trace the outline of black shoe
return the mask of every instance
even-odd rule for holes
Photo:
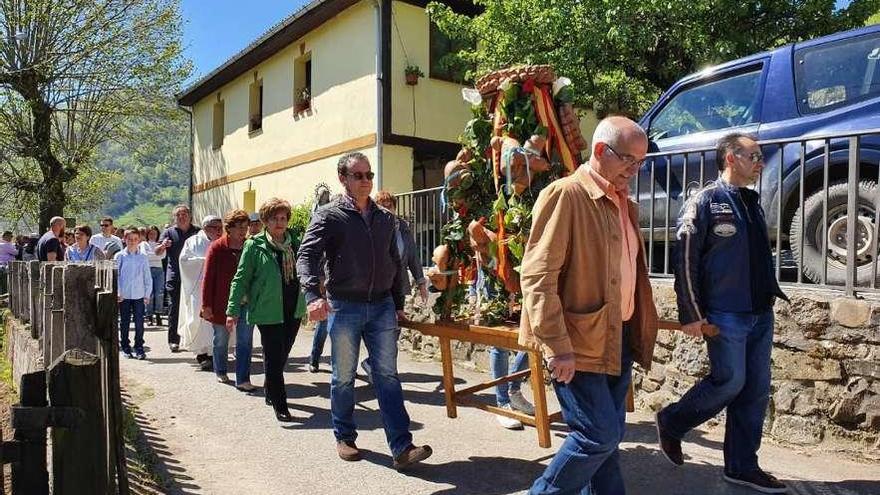
[[[308,368],[309,372],[312,373],[318,373],[319,371],[319,362],[316,360],[314,360],[309,363]]]
[[[265,404],[268,406],[272,406],[272,401],[271,399],[267,394],[264,398]]]
[[[655,416],[655,423],[658,439],[658,443],[661,451],[666,459],[676,466],[683,465],[683,456],[681,448],[681,441],[669,435],[662,426],[659,417],[659,411]]]
[[[724,473],[723,478],[727,482],[747,487],[760,492],[774,494],[787,492],[787,486],[771,475],[770,475],[759,468],[752,471],[741,474]]]
[[[293,421],[293,419],[289,411],[285,410],[286,411],[281,411],[275,410],[275,414],[276,418],[279,422],[289,422]]]
[[[170,343],[172,344],[169,344],[170,351],[173,353],[175,353],[179,352],[179,344],[175,343]]]
[[[140,360],[144,360],[146,359],[146,355],[144,351],[137,351],[135,354],[136,359]]]
[[[135,357],[130,349],[124,349],[121,351],[124,356],[129,359],[134,359],[134,357]]]
[[[213,364],[211,360],[203,360],[199,365],[200,369],[203,371],[213,371]]]

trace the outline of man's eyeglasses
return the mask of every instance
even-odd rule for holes
[[[744,155],[740,153],[735,153],[735,155],[750,160],[754,164],[760,163],[764,161],[764,155],[760,151],[756,151],[751,153],[747,155]]]
[[[617,158],[625,163],[629,167],[633,167],[640,168],[646,159],[638,159],[631,155],[625,154],[621,155],[609,144],[605,143],[606,148],[612,152]]]
[[[344,176],[352,177],[356,180],[360,181],[361,180],[368,180],[370,181],[374,179],[375,173],[371,171],[363,173],[361,172],[347,172]]]

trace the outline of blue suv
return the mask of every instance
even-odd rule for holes
[[[683,200],[698,187],[717,176],[713,146],[721,136],[731,132],[746,132],[761,140],[766,165],[758,186],[773,244],[781,247],[783,260],[789,251],[805,276],[813,281],[835,285],[845,283],[847,178],[851,142],[857,142],[859,183],[853,187],[858,193],[857,259],[859,285],[872,284],[877,247],[876,217],[878,168],[880,155],[880,24],[790,45],[725,63],[683,78],[666,91],[640,121],[649,134],[651,155],[633,187],[640,201],[642,227],[654,247],[660,246],[663,254],[652,252],[652,271],[669,273],[669,245],[674,239],[674,223]]]

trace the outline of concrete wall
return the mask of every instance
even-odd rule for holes
[[[764,434],[781,443],[814,446],[831,450],[841,450],[857,455],[863,452],[880,453],[880,302],[844,298],[834,294],[824,295],[800,289],[786,288],[792,304],[778,303],[775,308],[776,320],[772,361],[772,394]],[[709,370],[704,343],[679,333],[660,330],[652,369],[646,374],[637,365],[634,374],[636,408],[643,410],[655,410],[677,399]],[[489,370],[488,348],[453,341],[453,354],[459,365],[484,370]],[[439,360],[438,340],[404,328],[401,334],[401,349]],[[654,280],[655,301],[662,319],[677,319],[675,296],[670,281]],[[407,309],[412,318],[422,322],[434,319],[430,310],[408,298]],[[716,420],[723,421],[723,412]]]
[[[6,351],[7,357],[12,365],[13,384],[18,388],[23,374],[44,370],[43,355],[39,340],[32,338],[29,325],[22,323],[10,316],[6,323],[7,339],[8,345]]]

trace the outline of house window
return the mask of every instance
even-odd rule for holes
[[[300,113],[305,112],[311,109],[312,97],[312,64],[311,53],[309,52],[294,60],[294,113]]]
[[[225,133],[225,106],[223,100],[216,102],[213,106],[213,116],[212,139],[212,145],[214,149],[218,149],[222,146]]]
[[[260,79],[251,83],[249,90],[249,124],[248,128],[251,133],[258,131],[262,129],[263,108],[263,88],[262,79]]]
[[[439,28],[435,23],[429,21],[430,30],[429,31],[430,58],[429,77],[456,83],[460,84],[464,84],[468,82],[465,77],[468,67],[460,61],[451,56],[461,50],[470,48],[467,43],[452,40],[444,33]]]

